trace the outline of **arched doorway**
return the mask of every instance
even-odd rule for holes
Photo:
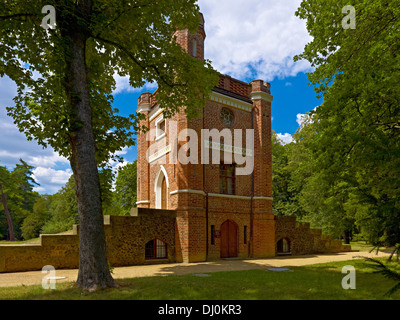
[[[277,243],[277,254],[291,254],[291,241],[287,238],[281,238]]]
[[[155,195],[155,208],[158,209],[164,209],[164,210],[168,209],[168,193],[169,185],[167,173],[164,167],[162,166],[161,166],[155,180],[155,189],[154,187]]]
[[[167,188],[166,179],[164,176],[161,185],[161,209],[167,209]]]
[[[220,250],[221,258],[230,258],[238,256],[238,227],[236,223],[231,220],[226,220],[221,226],[221,233]]]

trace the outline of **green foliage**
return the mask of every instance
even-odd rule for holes
[[[21,228],[22,236],[26,241],[30,239],[39,237],[41,230],[45,223],[49,220],[50,216],[50,208],[51,200],[52,196],[44,195],[39,197],[33,207],[33,212],[30,212],[23,221]]]
[[[22,239],[21,228],[24,220],[33,209],[35,203],[39,196],[38,193],[34,192],[33,188],[36,183],[31,176],[33,167],[29,165],[20,158],[20,162],[11,170],[5,167],[0,167],[0,184],[4,193],[14,232],[15,238]],[[5,217],[5,209],[3,204],[0,200],[0,233],[4,235],[10,234],[6,218]]]
[[[307,21],[307,28],[313,39],[306,46],[303,53],[297,56],[294,60],[307,59],[316,70],[308,75],[311,84],[316,86],[317,93],[324,99],[324,103],[311,113],[309,118],[295,136],[296,142],[288,161],[288,166],[295,165],[290,171],[291,182],[296,186],[300,205],[307,214],[305,218],[321,225],[332,233],[337,233],[343,230],[351,232],[355,225],[361,232],[363,237],[375,245],[393,245],[400,242],[400,79],[400,58],[398,54],[400,47],[400,6],[398,1],[379,0],[375,1],[355,0],[350,3],[356,10],[356,29],[343,29],[342,24],[343,15],[342,8],[349,3],[333,0],[322,0],[310,1],[304,0],[296,13],[298,17]]]
[[[147,300],[217,300],[221,301],[230,300],[234,301],[241,300],[335,300],[400,300],[400,292],[395,293],[391,296],[384,295],[393,285],[393,281],[373,273],[370,265],[366,266],[362,259],[348,261],[332,262],[299,267],[289,267],[295,272],[272,272],[264,270],[249,270],[210,272],[211,277],[203,278],[195,277],[192,273],[177,275],[180,270],[175,270],[175,274],[164,276],[140,277],[116,280],[121,287],[109,290],[103,290],[93,293],[84,293],[69,282],[63,282],[57,283],[57,290],[44,290],[41,285],[0,288],[0,298],[18,300]],[[343,290],[340,284],[344,276],[341,272],[343,267],[350,264],[357,269],[357,290]],[[247,313],[243,308],[243,314],[250,318]],[[291,313],[294,317],[298,310]],[[360,310],[355,309],[358,316]],[[216,270],[210,268],[209,272]],[[209,270],[203,269],[204,273]]]
[[[395,286],[393,286],[390,290],[386,292],[385,296],[391,296],[395,294],[396,292],[400,290],[400,270],[398,269],[397,270],[391,267],[388,263],[386,264],[379,260],[371,258],[365,258],[366,261],[370,262],[370,266],[374,269],[373,273],[375,273],[380,274],[386,278],[398,282]],[[398,267],[398,263],[397,266]]]
[[[115,206],[114,199],[113,201],[114,195],[113,188],[114,174],[111,168],[110,167],[106,168],[102,168],[99,172],[100,183],[101,197],[103,211],[103,215],[119,215],[119,208]]]
[[[121,215],[129,215],[131,208],[136,208],[137,196],[137,161],[127,164],[127,165],[119,169],[115,184],[115,188],[114,195],[115,202],[119,208]]]
[[[178,44],[170,40],[177,27],[187,27],[193,32],[199,25],[198,7],[195,0],[153,1],[145,1],[139,5],[136,1],[122,1],[100,0],[92,1],[91,14],[90,18],[78,13],[75,0],[51,1],[24,0],[0,4],[0,41],[2,45],[0,49],[0,76],[7,75],[18,85],[18,94],[14,99],[16,105],[7,107],[9,116],[13,117],[20,131],[25,133],[29,141],[35,139],[39,144],[45,146],[50,145],[61,155],[71,158],[71,140],[77,129],[82,126],[74,112],[73,104],[76,97],[71,96],[70,84],[66,82],[71,71],[66,69],[70,58],[70,38],[65,29],[70,21],[76,21],[75,31],[84,32],[87,37],[85,50],[89,88],[93,130],[97,148],[96,156],[99,166],[105,166],[109,159],[115,157],[115,152],[133,144],[137,127],[137,115],[121,116],[118,111],[112,107],[113,98],[112,94],[116,84],[113,75],[129,76],[130,85],[136,88],[142,87],[146,81],[158,83],[157,100],[165,109],[165,115],[169,116],[184,106],[189,117],[197,115],[206,102],[200,96],[207,96],[218,81],[218,76],[211,66],[210,61],[201,61],[186,54]],[[57,27],[53,30],[45,30],[39,25],[44,16],[40,11],[44,5],[53,5],[56,10]]]
[[[58,193],[54,194],[51,198],[51,202],[49,208],[50,217],[42,227],[41,233],[48,234],[53,234],[71,230],[73,225],[78,223],[78,210],[75,191],[75,185],[73,176],[71,176],[66,184]]]
[[[295,142],[283,146],[273,138],[274,208],[277,214],[286,215],[294,215],[301,221],[311,222],[312,226],[320,228],[325,232],[335,237],[340,237],[353,230],[354,222],[351,211],[346,210],[346,206],[349,188],[348,184],[337,179],[339,177],[332,178],[319,166],[316,160],[318,155],[313,152],[312,145],[319,138],[316,129],[315,116],[309,115],[305,117],[302,125],[293,137]]]
[[[0,167],[0,181],[7,184],[7,188],[3,188],[7,192],[8,206],[14,223],[13,224],[17,238],[27,240],[38,237],[41,233],[48,234],[53,234],[71,230],[73,225],[78,223],[78,210],[76,196],[74,177],[72,175],[66,184],[55,195],[39,195],[35,192],[32,192],[32,187],[29,183],[35,183],[30,176],[32,167],[21,160],[22,165],[17,165],[14,171],[10,172],[4,167]],[[104,215],[129,215],[131,208],[136,207],[136,161],[119,169],[115,184],[115,190],[113,190],[114,175],[111,169],[107,168],[99,172]],[[6,235],[8,230],[3,208],[0,202],[0,229],[2,234]],[[12,176],[17,179],[11,179]]]
[[[273,201],[274,210],[276,215],[294,215],[300,218],[304,213],[299,204],[298,199],[298,189],[293,182],[292,176],[293,172],[292,171],[293,167],[289,163],[293,149],[293,144],[283,145],[277,136],[273,131],[272,136],[273,181],[274,203]]]
[[[104,211],[100,204],[108,197],[99,190],[101,184],[97,167],[106,168],[111,159],[117,159],[116,152],[134,144],[135,132],[139,130],[138,123],[139,115],[122,116],[112,106],[113,94],[116,84],[114,75],[127,76],[132,87],[141,88],[146,82],[156,82],[158,86],[156,100],[164,109],[164,114],[167,118],[185,106],[188,118],[200,115],[206,98],[218,82],[218,75],[209,62],[190,57],[176,41],[171,41],[176,28],[187,28],[193,33],[200,24],[199,9],[196,0],[142,1],[85,0],[81,1],[65,0],[14,0],[0,3],[0,76],[8,75],[17,85],[18,94],[14,99],[15,105],[7,107],[7,111],[19,129],[30,140],[34,139],[44,147],[49,145],[61,155],[69,159],[75,178],[77,200],[79,204],[80,234],[84,240],[80,248],[80,272],[77,284],[88,290],[115,285],[106,265],[104,230],[101,215]],[[44,17],[41,11],[45,5],[53,5],[56,11],[56,28],[46,30],[39,24]],[[94,281],[90,273],[98,273],[107,275]],[[49,231],[48,225],[43,228]]]

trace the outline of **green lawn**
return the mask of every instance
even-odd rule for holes
[[[35,239],[26,240],[10,241],[4,240],[0,240],[0,245],[6,245],[23,244],[40,244],[40,238],[33,238]]]
[[[384,297],[385,293],[397,283],[384,278],[380,274],[372,274],[372,269],[364,264],[362,260],[353,261],[314,265],[302,267],[292,267],[293,272],[274,272],[263,270],[237,271],[211,273],[211,277],[197,277],[193,275],[153,277],[117,280],[121,288],[105,290],[91,294],[83,293],[78,289],[72,287],[72,283],[57,284],[57,290],[45,290],[40,286],[26,286],[10,288],[0,288],[0,299],[65,299],[72,300],[76,299],[161,300],[286,300],[327,300],[353,300],[360,299],[365,300],[400,299],[400,291],[391,297]],[[341,284],[344,275],[341,271],[344,265],[353,265],[356,269],[356,282],[357,288],[353,290],[343,290]]]
[[[351,244],[352,250],[365,251],[367,252],[373,250],[374,250],[375,253],[376,247],[372,246],[374,245],[369,244],[365,241],[352,241]],[[394,247],[381,247],[380,246],[379,251],[388,253],[392,253],[392,252],[394,249]]]

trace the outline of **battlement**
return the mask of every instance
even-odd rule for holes
[[[276,241],[279,242],[282,238],[289,242],[290,253],[294,255],[300,255],[318,253],[326,253],[347,252],[351,251],[351,246],[342,244],[342,241],[338,239],[334,239],[329,235],[323,234],[321,229],[310,228],[310,224],[303,222],[297,222],[296,217],[292,216],[275,216],[276,226]]]
[[[175,262],[175,243],[176,211],[168,210],[142,209],[132,209],[132,216],[104,216],[104,226],[106,237],[108,262],[113,266],[125,266],[158,263]],[[40,235],[40,244],[20,244],[0,245],[0,272],[15,272],[40,270],[46,265],[50,265],[57,269],[71,269],[79,267],[79,226],[75,225],[72,231],[68,234]],[[167,245],[167,258],[160,260],[145,260],[145,244],[154,239],[163,240]]]

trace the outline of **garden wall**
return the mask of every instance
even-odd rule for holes
[[[310,224],[303,222],[297,222],[295,216],[275,216],[276,224],[276,243],[282,239],[287,239],[290,243],[290,254],[295,255],[301,255],[319,253],[328,253],[347,252],[351,251],[351,246],[342,244],[342,240],[332,239],[331,236],[322,234],[322,230],[310,228]]]
[[[130,216],[104,216],[104,224],[106,237],[108,262],[113,266],[123,266],[158,263],[167,263],[175,261],[175,244],[176,212],[169,210],[139,209],[133,209]],[[12,272],[40,270],[46,265],[50,265],[57,269],[70,269],[79,267],[79,226],[74,225],[71,234],[55,235],[40,235],[40,244],[28,244],[0,245],[0,272]],[[145,260],[145,244],[154,239],[159,239],[166,243],[168,252],[167,259],[155,260]]]

